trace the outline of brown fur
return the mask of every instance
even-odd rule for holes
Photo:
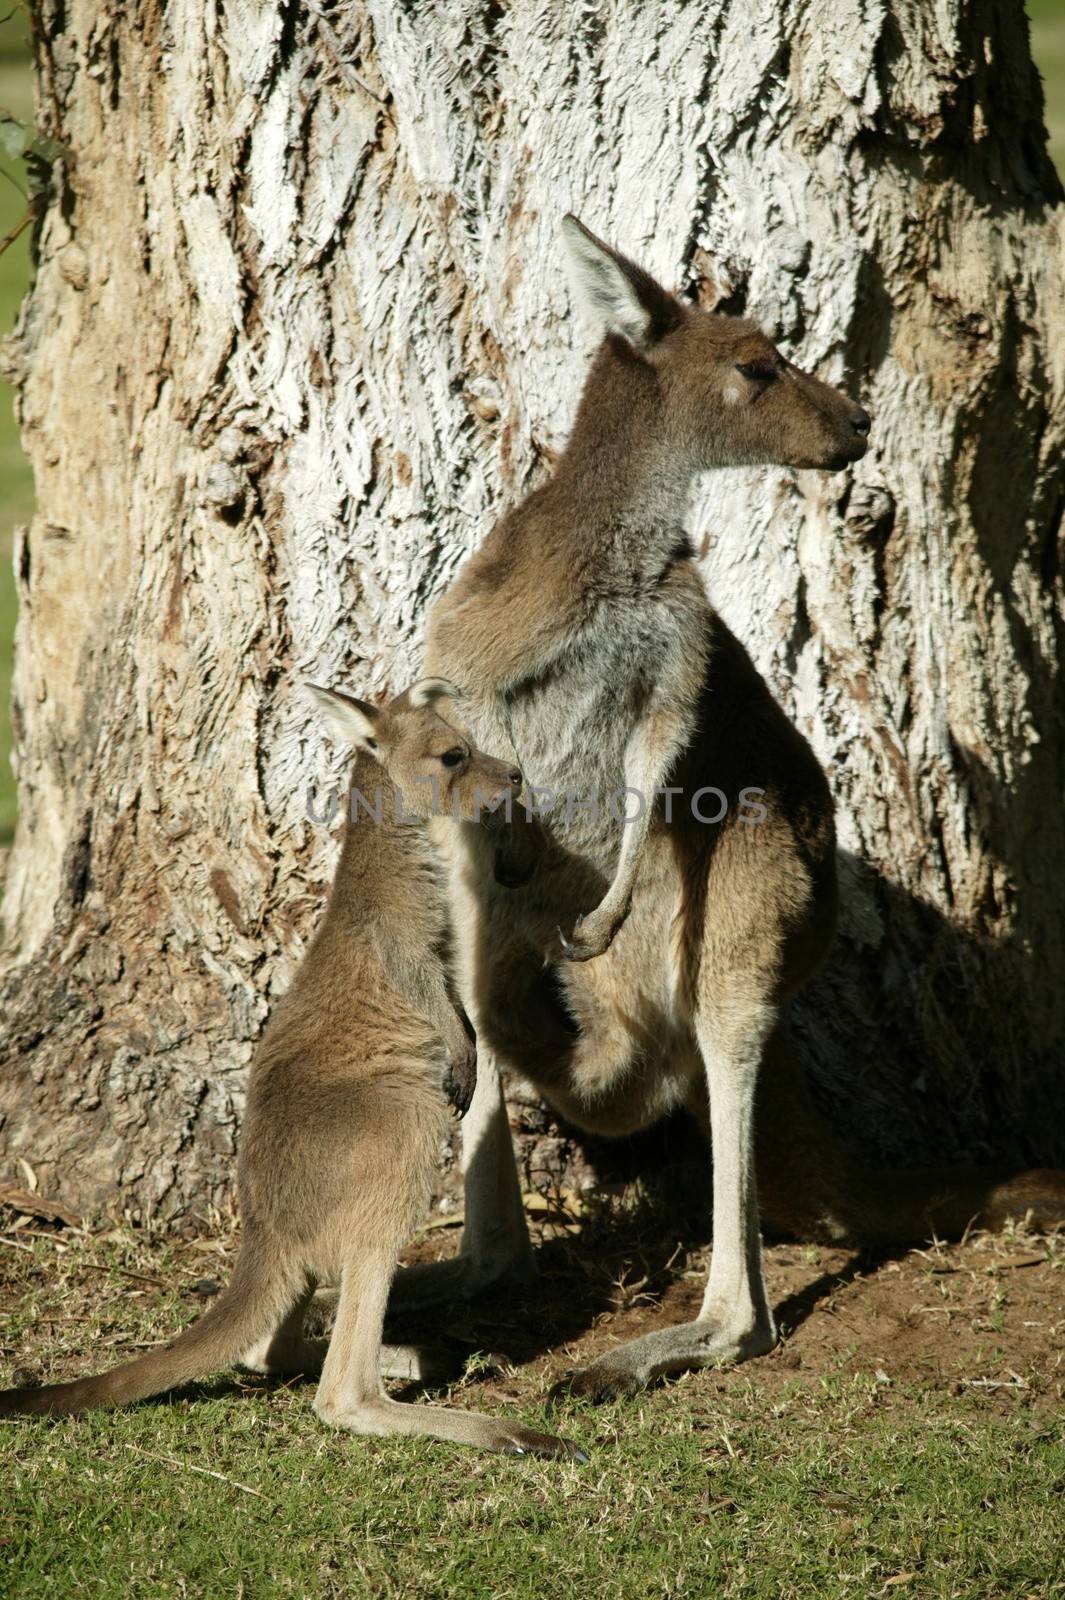
[[[0,1413],[77,1413],[91,1407],[127,1405],[239,1361],[260,1370],[305,1370],[322,1357],[302,1336],[303,1314],[319,1278],[340,1278],[339,1309],[314,1404],[323,1419],[360,1433],[424,1434],[507,1451],[555,1454],[567,1450],[562,1441],[516,1424],[438,1407],[399,1404],[385,1396],[379,1377],[384,1309],[400,1251],[425,1213],[446,1123],[445,1088],[461,1110],[469,1102],[477,1068],[469,1030],[451,997],[441,948],[447,933],[445,904],[426,830],[400,818],[426,817],[435,803],[474,824],[477,808],[521,792],[521,772],[483,754],[432,709],[442,687],[432,679],[409,689],[383,711],[329,691],[313,691],[341,734],[359,746],[352,782],[372,806],[382,796],[379,826],[363,810],[348,828],[326,915],[289,991],[270,1019],[252,1066],[238,1172],[243,1238],[232,1282],[217,1304],[170,1347],[93,1378],[0,1394]]]
[[[831,795],[818,763],[706,596],[683,524],[697,474],[721,464],[769,462],[834,470],[864,454],[870,418],[846,396],[790,364],[753,324],[684,307],[638,268],[567,218],[577,288],[605,335],[589,373],[572,434],[552,479],[498,522],[432,613],[428,669],[464,678],[463,714],[479,741],[515,752],[532,784],[557,789],[679,788],[672,823],[660,799],[634,827],[557,806],[546,819],[513,829],[503,856],[470,829],[453,838],[453,888],[463,929],[462,992],[480,1035],[479,1085],[466,1127],[467,1232],[460,1258],[438,1285],[468,1288],[530,1265],[497,1083],[500,1066],[530,1077],[571,1122],[594,1132],[625,1135],[683,1104],[707,1122],[713,1145],[715,1246],[700,1318],[612,1351],[575,1382],[591,1396],[632,1390],[664,1372],[762,1352],[776,1340],[762,1277],[754,1176],[754,1099],[760,1077],[758,1157],[767,1212],[803,1231],[880,1240],[1025,1207],[1037,1193],[1060,1205],[1062,1181],[991,1187],[982,1175],[923,1174],[912,1185],[878,1182],[841,1157],[810,1105],[781,1031],[784,1005],[826,953],[836,917],[835,839]],[[685,800],[705,784],[726,791],[731,809],[716,826],[693,821]],[[754,826],[736,801],[746,788],[760,790],[766,818]],[[435,1292],[433,1272],[401,1285],[410,1296]]]

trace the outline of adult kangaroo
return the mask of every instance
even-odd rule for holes
[[[505,852],[483,829],[449,829],[461,991],[479,1038],[479,1082],[465,1127],[466,1235],[455,1263],[403,1274],[398,1287],[411,1298],[453,1287],[470,1290],[531,1264],[499,1078],[500,1066],[528,1076],[571,1123],[599,1134],[628,1135],[682,1104],[709,1123],[713,1162],[714,1249],[699,1318],[618,1347],[572,1380],[572,1387],[595,1398],[635,1390],[663,1373],[769,1351],[777,1338],[762,1275],[755,1173],[755,1097],[759,1082],[762,1189],[777,1222],[838,1238],[896,1238],[1021,1209],[1049,1190],[1053,1206],[1065,1210],[1061,1175],[996,1188],[984,1174],[926,1174],[879,1184],[838,1151],[811,1106],[780,1031],[783,1007],[823,957],[834,931],[836,892],[833,803],[821,768],[707,598],[684,527],[693,483],[707,468],[760,463],[838,471],[865,455],[871,419],[852,399],[790,363],[752,322],[705,313],[681,302],[570,216],[562,224],[578,299],[603,332],[568,443],[550,480],[500,520],[431,613],[425,670],[463,684],[460,712],[477,743],[513,755],[531,784],[560,798],[530,825],[516,817]],[[631,823],[607,802],[625,789]]]

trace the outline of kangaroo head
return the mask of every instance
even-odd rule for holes
[[[383,769],[393,788],[401,795],[407,816],[427,817],[434,814],[446,814],[476,822],[522,790],[523,776],[513,764],[494,759],[474,746],[466,733],[440,715],[436,707],[440,700],[458,701],[462,692],[454,685],[440,678],[425,678],[414,683],[384,706],[376,706],[336,690],[306,685],[329,725],[342,739],[371,755]]]
[[[562,221],[576,295],[587,315],[628,359],[645,364],[657,375],[663,439],[692,472],[726,465],[765,464],[837,470],[865,455],[871,417],[849,397],[791,363],[752,321],[712,314],[681,302],[645,271],[594,236],[572,215]]]

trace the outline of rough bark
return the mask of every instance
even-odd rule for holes
[[[312,926],[336,848],[305,808],[337,775],[297,680],[398,685],[418,667],[423,611],[503,504],[536,483],[563,437],[580,384],[586,344],[569,308],[556,223],[567,208],[706,304],[755,315],[799,361],[859,394],[875,415],[871,455],[850,475],[724,472],[709,482],[694,521],[710,593],[826,763],[839,803],[845,904],[835,959],[797,1006],[797,1030],[823,1100],[856,1138],[891,1160],[963,1153],[1060,1160],[1065,989],[1061,529],[1065,482],[1065,306],[1060,189],[1047,155],[1020,0],[857,0],[800,8],[775,0],[665,0],[573,6],[186,0],[102,10],[93,0],[39,0],[36,21],[41,124],[63,146],[36,230],[36,280],[10,351],[39,508],[16,553],[20,599],[15,701],[21,815],[7,883],[1,1144],[72,1202],[173,1215],[227,1192],[245,1069],[271,997],[286,985]]]

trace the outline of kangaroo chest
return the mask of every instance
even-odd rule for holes
[[[653,701],[665,661],[686,648],[686,634],[693,650],[698,648],[701,619],[693,614],[691,584],[665,586],[644,594],[613,597],[600,603],[588,622],[564,641],[548,669],[507,694],[477,705],[474,738],[486,748],[508,748],[522,768],[538,809],[557,842],[609,871],[621,843],[623,818],[641,804],[654,805],[654,796],[626,795],[626,749]],[[700,587],[695,612],[710,610]]]

